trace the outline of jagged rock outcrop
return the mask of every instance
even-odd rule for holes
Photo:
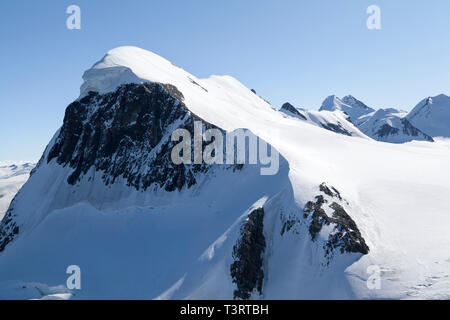
[[[209,165],[174,165],[170,158],[171,151],[176,142],[171,141],[170,136],[174,129],[187,129],[193,138],[194,120],[200,120],[183,105],[183,96],[174,86],[155,83],[121,85],[115,92],[102,95],[93,92],[68,106],[61,131],[48,156],[48,162],[54,159],[61,165],[74,168],[67,182],[73,185],[92,168],[103,173],[102,177],[106,185],[114,183],[118,177],[125,178],[129,186],[145,190],[153,184],[168,191],[180,190],[185,186],[190,187],[196,183],[196,173],[208,171]]]
[[[321,126],[325,129],[337,133],[349,136],[352,136],[352,133],[345,129],[343,125],[340,123],[322,123]]]
[[[0,252],[4,250],[7,244],[9,244],[19,232],[19,227],[15,221],[14,220],[14,211],[11,207],[6,213],[2,220],[0,224]]]
[[[262,295],[262,286],[264,277],[263,264],[263,255],[266,247],[266,243],[263,231],[264,227],[263,221],[264,219],[264,208],[259,208],[254,210],[250,213],[246,222],[241,228],[241,234],[240,238],[234,247],[232,255],[235,261],[230,268],[231,275],[234,282],[238,288],[234,291],[234,299],[249,299],[253,291],[256,290]]]
[[[314,242],[318,237],[322,229],[326,226],[331,226],[333,230],[328,233],[328,237],[325,241],[323,248],[327,259],[327,264],[329,264],[336,250],[342,254],[347,253],[356,253],[367,254],[369,249],[356,224],[346,211],[343,206],[345,202],[338,190],[323,183],[320,186],[321,195],[316,196],[315,201],[310,201],[305,205],[304,212],[304,218],[309,222],[309,235]]]
[[[297,108],[294,107],[294,106],[287,102],[288,103],[284,103],[281,108],[281,111],[288,112],[292,113],[292,114],[297,116],[304,120],[308,120],[307,119],[304,115],[299,112]]]
[[[434,142],[434,139],[413,126],[407,119],[401,119],[401,127],[396,128],[388,124],[384,124],[380,127],[376,133],[377,140],[382,141],[389,138],[389,136],[396,136],[403,132],[403,135],[411,137],[411,139],[423,140],[431,142]]]

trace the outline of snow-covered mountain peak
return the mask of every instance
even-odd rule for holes
[[[351,121],[355,122],[358,118],[366,114],[370,113],[375,110],[367,106],[362,102],[350,95],[346,96],[341,99],[334,95],[331,95],[324,100],[321,107],[318,111],[332,111],[339,110],[345,112],[349,116]]]
[[[340,105],[344,103],[335,95],[330,95],[324,100],[320,109],[320,110],[333,111],[340,106]]]
[[[353,96],[352,95],[348,95],[343,98],[342,97],[342,102],[343,102],[348,105],[359,108],[368,110],[373,111],[373,109],[369,107],[361,101],[357,99]]]
[[[194,114],[202,114],[205,121],[217,122],[218,126],[225,130],[230,131],[247,126],[246,118],[254,118],[254,112],[271,114],[275,112],[269,103],[249,89],[236,79],[227,75],[223,76],[213,75],[206,79],[200,79],[169,61],[151,52],[135,47],[120,47],[110,50],[105,56],[83,75],[84,82],[81,87],[80,98],[87,96],[90,91],[100,94],[112,93],[123,84],[140,84],[146,82],[169,84],[182,93],[181,99]],[[239,107],[243,104],[250,106],[246,111]],[[238,113],[242,114],[240,118],[236,120],[234,116]],[[228,91],[233,91],[237,95],[229,96]]]
[[[181,82],[188,85],[196,85],[197,78],[169,61],[154,53],[137,47],[129,46],[123,46],[108,51],[106,55],[91,68],[84,73],[83,78],[84,82],[81,87],[81,96],[85,96],[91,91],[103,94],[113,91],[122,84],[129,83],[141,83],[146,81],[155,82],[166,84],[169,83],[177,86]]]
[[[421,130],[434,137],[442,136],[445,137],[450,137],[450,97],[444,94],[441,94],[434,97],[428,97],[419,102],[408,115],[407,118],[412,124]]]
[[[434,97],[431,97],[431,96],[426,99],[427,101],[427,103],[431,104],[435,103],[436,104],[447,104],[447,106],[450,106],[450,97],[444,94],[440,94]]]

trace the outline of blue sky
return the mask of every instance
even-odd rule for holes
[[[343,95],[351,94],[373,107],[394,107],[409,110],[424,97],[450,92],[450,0],[411,1],[401,0],[321,0],[313,1],[291,0],[197,0],[175,1],[131,0],[127,1],[111,0],[78,1],[48,0],[42,1],[0,0],[0,160],[38,160],[49,140],[62,123],[66,106],[78,96],[82,73],[112,48],[123,45],[135,45],[157,53],[199,77],[207,77],[212,74],[233,76],[278,107],[286,100],[297,106],[317,109],[325,97],[331,94]],[[81,30],[66,29],[67,8],[71,3],[81,7]],[[368,30],[366,8],[374,3],[381,8],[381,30]]]

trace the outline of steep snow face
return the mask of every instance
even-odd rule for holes
[[[325,129],[339,134],[356,137],[367,138],[353,123],[349,121],[348,115],[343,112],[339,110],[331,111],[314,111],[294,108],[290,103],[286,103],[281,107],[280,111],[287,115],[304,121],[311,124]]]
[[[332,111],[339,110],[345,112],[349,116],[351,121],[354,122],[360,117],[366,114],[373,112],[374,110],[355,98],[353,96],[349,95],[341,99],[334,95],[333,95],[326,98],[320,107],[319,111]]]
[[[408,114],[407,119],[417,128],[431,136],[436,137],[450,137],[450,97],[443,94],[437,96],[424,99]]]
[[[373,113],[360,117],[357,121],[359,129],[367,135],[372,138],[379,141],[394,143],[405,143],[414,140],[434,142],[433,138],[423,132],[412,125],[405,117],[408,113],[391,108],[387,109],[380,109]]]
[[[10,161],[6,162],[0,162],[0,220],[2,219],[11,201],[17,192],[28,179],[30,172],[34,168],[35,164],[28,162],[19,162]]]
[[[6,244],[0,256],[0,296],[30,298],[36,293],[22,288],[38,283],[40,288],[58,288],[66,283],[68,265],[78,264],[82,271],[82,289],[71,292],[73,298],[252,298],[450,298],[450,250],[449,217],[450,201],[449,141],[439,139],[433,144],[420,141],[395,145],[335,133],[273,109],[269,104],[233,78],[213,76],[207,79],[198,79],[156,55],[134,47],[122,47],[110,51],[93,69],[86,72],[80,99],[68,111],[69,116],[47,148],[36,170],[14,200],[0,226],[0,235]],[[175,174],[146,187],[135,183],[140,164],[150,164],[150,170],[139,171],[146,175],[155,165],[150,159],[159,148],[139,140],[132,113],[152,114],[150,110],[177,110],[177,100],[189,122],[195,117],[224,131],[246,128],[275,147],[281,153],[279,173],[273,176],[261,176],[259,166],[245,165],[241,168],[227,168],[219,165],[194,175],[196,183],[168,190],[165,184],[178,173],[166,163],[162,167]],[[161,142],[182,122],[174,120],[160,128],[148,121],[140,133],[156,130]],[[377,290],[370,290],[366,283],[374,266],[380,271],[381,287]],[[110,132],[109,136],[96,138],[96,132]],[[152,104],[151,99],[159,96],[164,103]],[[162,90],[168,83],[177,90]],[[124,77],[116,68],[128,72]],[[56,290],[56,294],[68,294],[62,290]],[[133,105],[134,98],[142,102]]]

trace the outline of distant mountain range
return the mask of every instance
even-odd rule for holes
[[[294,107],[288,102],[281,107],[280,111],[311,123],[317,124],[329,130],[348,135],[353,135],[357,136],[361,133],[378,141],[393,143],[403,143],[415,140],[433,142],[435,137],[450,137],[450,97],[443,94],[434,97],[429,97],[423,100],[409,113],[392,108],[375,110],[354,97],[349,95],[341,99],[333,95],[326,98],[323,103],[318,112],[310,111]],[[315,119],[307,118],[306,114],[316,114]],[[329,117],[325,118],[326,112],[332,112],[335,116]],[[356,132],[350,124],[345,122],[350,122],[360,131]]]

